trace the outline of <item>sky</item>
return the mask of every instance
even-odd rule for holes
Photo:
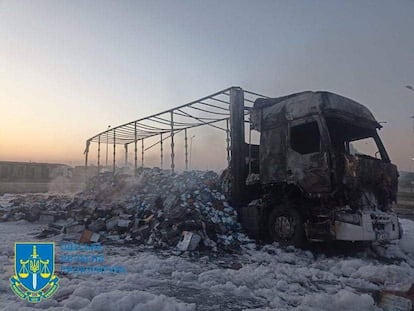
[[[379,121],[386,121],[380,134],[393,162],[403,170],[414,170],[414,135],[413,130],[414,92],[404,85],[414,85],[414,0],[386,1],[214,1],[34,1],[0,0],[0,160],[56,162],[74,164],[82,164],[85,141],[110,125],[114,126],[185,103],[234,85],[273,97],[306,90],[327,90],[349,97],[367,106]],[[215,147],[205,145],[200,137],[194,137],[193,166],[203,169],[220,165],[205,151]],[[149,158],[159,156],[154,153]]]

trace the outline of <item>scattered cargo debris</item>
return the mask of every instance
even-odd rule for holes
[[[144,244],[159,248],[177,247],[182,250],[209,249],[215,251],[223,250],[228,251],[237,250],[240,243],[246,239],[237,220],[237,214],[217,188],[218,175],[210,171],[206,172],[190,171],[172,175],[169,171],[155,169],[139,169],[137,176],[125,175],[100,174],[89,181],[84,191],[72,197],[62,196],[29,195],[17,197],[10,202],[10,207],[5,211],[8,220],[24,219],[48,224],[37,237],[42,238],[63,234],[65,239],[87,242],[99,242],[117,244]],[[36,218],[33,215],[32,207],[36,207]]]
[[[79,242],[84,243],[95,243],[99,241],[100,235],[89,230],[84,230],[82,233],[81,238],[80,236]]]
[[[182,237],[178,244],[177,243],[177,248],[182,251],[193,251],[197,248],[201,238],[199,235],[192,232],[185,231],[182,233]]]

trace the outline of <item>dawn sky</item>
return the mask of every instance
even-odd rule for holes
[[[369,107],[379,121],[387,121],[380,133],[392,159],[403,170],[414,170],[414,135],[413,131],[414,93],[404,85],[414,85],[414,0],[388,1],[154,1],[0,1],[0,113],[2,117],[0,128],[0,160],[82,163],[85,140],[106,128],[108,124],[114,126],[185,103],[233,85],[274,97],[306,90],[328,90],[351,98]],[[196,136],[194,142],[201,154],[204,147]],[[201,161],[194,157],[194,165],[204,169]]]

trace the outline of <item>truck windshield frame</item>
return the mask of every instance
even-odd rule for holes
[[[375,127],[370,126],[366,126],[359,124],[355,124],[343,119],[335,117],[325,117],[332,147],[335,153],[343,153],[349,155],[353,155],[350,145],[352,142],[363,141],[361,140],[372,138],[374,144],[377,149],[377,151],[374,156],[356,151],[355,155],[385,162],[390,162],[388,155]],[[375,156],[378,154],[379,158]]]

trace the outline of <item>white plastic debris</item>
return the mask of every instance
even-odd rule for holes
[[[191,232],[185,231],[182,233],[182,237],[178,244],[177,243],[177,248],[182,251],[194,251],[198,246],[201,240],[201,238],[198,234]]]

